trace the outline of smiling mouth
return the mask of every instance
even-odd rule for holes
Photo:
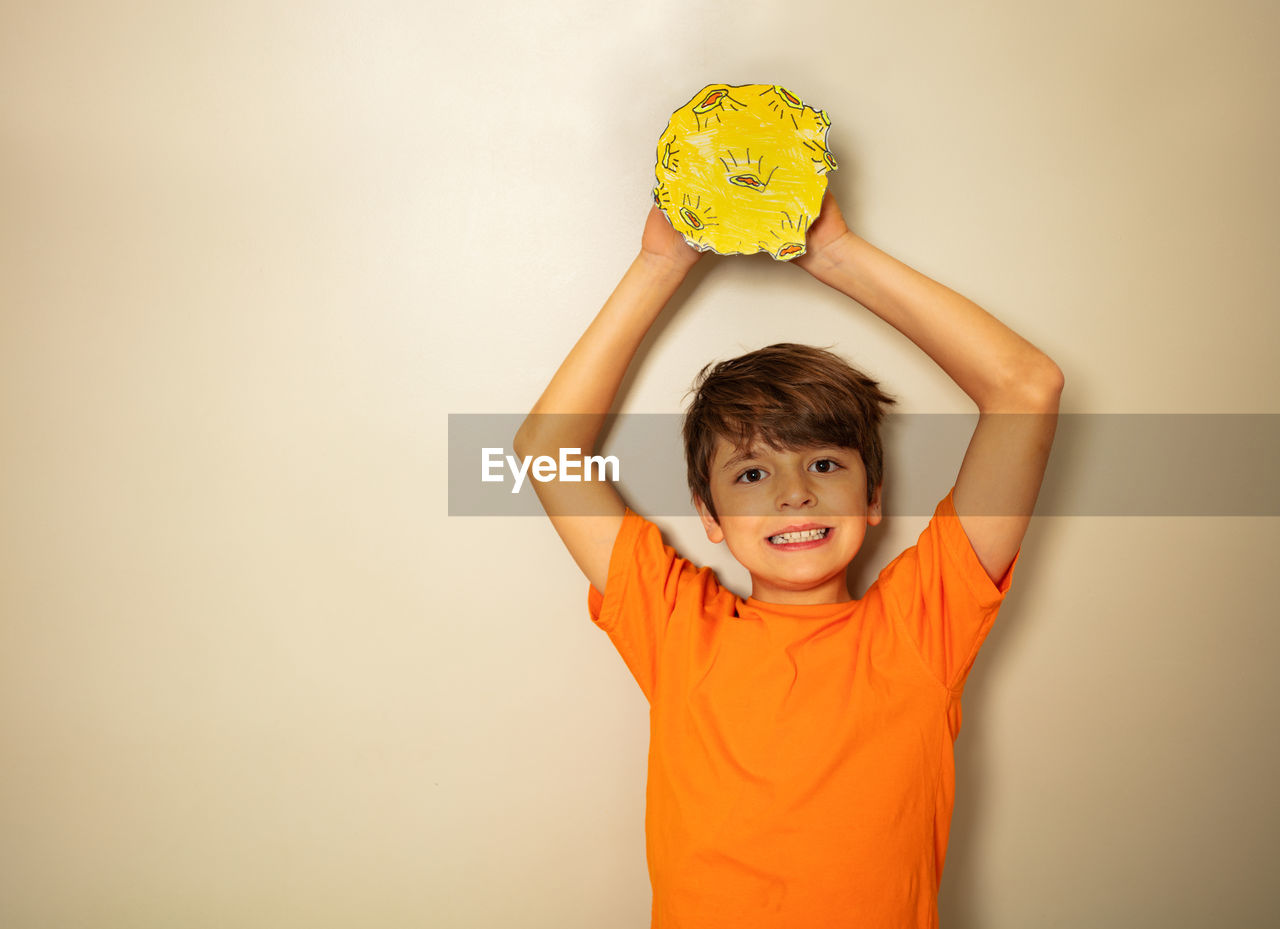
[[[783,545],[817,541],[825,538],[831,530],[828,526],[823,528],[787,532],[769,537],[769,543],[776,545]]]

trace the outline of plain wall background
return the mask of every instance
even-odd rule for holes
[[[525,411],[635,254],[649,198],[656,141],[670,113],[707,82],[780,82],[833,116],[834,188],[853,227],[876,245],[979,302],[1050,353],[1066,371],[1068,412],[1277,412],[1280,12],[1267,2],[693,3],[134,2],[18,4],[0,3],[0,920],[5,927],[643,927],[648,919],[642,821],[647,707],[621,661],[585,613],[586,586],[544,519],[447,517],[446,414]],[[958,800],[940,901],[948,928],[1259,925],[1275,922],[1277,710],[1276,518],[1060,518],[1034,523],[1013,590],[970,678],[958,751]],[[908,411],[966,411],[968,401],[909,343],[851,302],[769,259],[708,259],[650,340],[621,408],[674,413],[701,364],[781,339],[833,344],[883,379]],[[690,517],[661,521],[673,544],[724,568]],[[891,520],[872,554],[882,562],[916,536],[924,518]]]

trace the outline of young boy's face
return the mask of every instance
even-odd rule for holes
[[[769,603],[830,603],[850,600],[845,571],[863,543],[867,527],[881,522],[879,487],[869,504],[865,467],[857,450],[833,446],[781,451],[759,443],[746,451],[718,438],[710,469],[710,487],[718,518],[713,518],[703,503],[697,503],[708,538],[713,542],[725,541],[734,557],[751,573],[753,598]]]

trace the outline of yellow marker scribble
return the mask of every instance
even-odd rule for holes
[[[805,253],[804,235],[820,210],[828,173],[838,167],[825,142],[831,122],[826,112],[804,104],[799,97],[777,84],[715,85],[706,86],[673,114],[658,143],[655,200],[676,230],[694,247],[723,254],[752,254],[764,250],[780,260],[790,260]]]

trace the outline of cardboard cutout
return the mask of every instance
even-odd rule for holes
[[[673,115],[658,144],[654,199],[673,226],[694,247],[723,254],[751,254],[764,250],[780,261],[804,255],[807,230],[820,211],[828,173],[838,166],[826,143],[830,121],[825,111],[812,108],[781,86],[760,84],[740,85],[712,84],[703,89]]]

